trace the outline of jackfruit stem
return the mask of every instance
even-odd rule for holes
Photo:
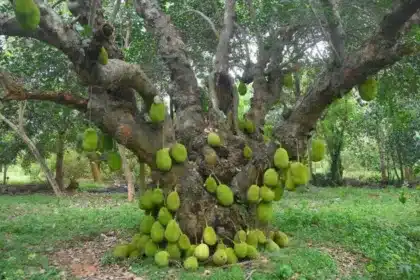
[[[213,170],[212,171],[210,175],[214,177],[217,181],[217,184],[220,185],[222,183],[220,179],[219,181],[219,179],[215,174]]]

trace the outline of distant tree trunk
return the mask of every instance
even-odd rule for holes
[[[94,182],[99,182],[101,181],[100,170],[97,162],[93,160],[90,160],[90,166],[92,175]]]
[[[135,191],[132,173],[129,166],[125,152],[125,148],[121,145],[118,144],[118,149],[121,157],[122,163],[122,167],[124,171],[125,178],[127,183],[128,197],[128,201],[133,201],[135,195]]]
[[[7,183],[7,173],[8,167],[5,163],[3,166],[3,184],[6,185]]]
[[[378,128],[378,132],[376,135],[376,140],[379,152],[380,165],[381,173],[381,182],[384,183],[388,182],[389,178],[388,177],[387,170],[386,157],[384,148],[381,141],[382,138]]]
[[[57,144],[56,160],[55,169],[55,178],[57,183],[60,188],[60,189],[64,190],[64,172],[63,168],[64,162],[65,142],[65,134],[64,132],[60,132],[58,133]]]

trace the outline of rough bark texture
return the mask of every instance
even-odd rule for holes
[[[8,167],[5,163],[3,166],[3,185],[6,185],[7,183],[7,173]]]
[[[127,185],[127,189],[128,201],[130,201],[130,202],[134,200],[135,192],[134,184],[133,179],[132,173],[129,166],[125,152],[125,148],[121,145],[118,145],[119,154],[121,155],[122,165],[123,170]]]
[[[55,179],[57,183],[61,190],[64,190],[64,172],[63,168],[64,162],[65,142],[65,134],[64,132],[60,132],[59,134],[58,132],[57,143],[56,161],[55,168]]]

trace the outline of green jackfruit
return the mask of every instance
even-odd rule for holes
[[[177,243],[168,243],[166,249],[166,250],[169,254],[171,259],[179,260],[181,257],[181,253],[180,248],[179,248]]]
[[[170,152],[171,157],[176,161],[174,162],[180,163],[184,162],[187,158],[187,151],[186,147],[182,144],[178,143],[176,143],[171,147]]]
[[[179,195],[177,191],[172,191],[172,192],[168,194],[166,201],[166,205],[169,210],[174,212],[178,210],[180,206],[180,199]]]
[[[213,150],[206,150],[204,155],[204,159],[207,165],[212,166],[213,166],[217,164],[217,160],[218,158],[216,152]]]
[[[241,242],[246,242],[247,236],[246,232],[244,230],[241,230],[237,231],[234,237],[234,241],[238,243]]]
[[[259,257],[259,253],[256,247],[249,245],[247,247],[247,252],[246,256],[251,259],[255,259]]]
[[[92,128],[89,128],[85,130],[83,136],[83,142],[82,146],[84,151],[91,152],[95,151],[97,149],[98,141],[98,136],[96,130]]]
[[[258,240],[259,244],[265,244],[267,241],[267,239],[263,231],[262,231],[258,229],[259,230],[256,230],[258,236]]]
[[[144,249],[147,243],[150,239],[150,236],[148,235],[143,234],[140,238],[135,241],[135,246],[136,244],[137,249],[141,250],[145,250]]]
[[[274,191],[269,188],[265,185],[260,188],[260,196],[262,200],[266,202],[270,202],[274,199],[275,195]]]
[[[293,162],[290,167],[290,170],[291,174],[294,184],[299,185],[306,185],[309,181],[309,171],[308,167],[303,164],[299,162]]]
[[[284,248],[284,247],[288,246],[289,240],[288,241],[288,236],[284,233],[280,231],[276,231],[274,235],[274,241],[280,248]]]
[[[113,256],[117,258],[125,258],[129,256],[130,252],[130,248],[128,244],[121,244],[123,245],[118,245],[114,248],[113,252]]]
[[[153,194],[152,190],[148,189],[140,196],[139,201],[139,208],[143,210],[148,210],[152,209],[154,205],[153,204],[152,198]]]
[[[250,159],[252,156],[252,149],[247,145],[246,145],[243,150],[243,155],[246,159]]]
[[[115,145],[114,140],[110,135],[106,134],[102,134],[100,138],[99,136],[99,140],[98,149],[102,151],[111,151],[113,150]]]
[[[325,141],[324,141],[320,139],[313,139],[311,142],[311,159],[313,162],[317,162],[322,161],[325,155],[325,146],[326,148]]]
[[[117,152],[109,152],[107,156],[107,163],[111,171],[116,171],[120,170],[122,166],[122,162],[120,154]]]
[[[229,206],[233,204],[234,200],[234,196],[232,191],[227,185],[221,184],[217,187],[216,194],[217,198],[219,203],[224,206]]]
[[[377,82],[373,77],[369,77],[358,87],[359,89],[359,94],[361,98],[365,101],[372,101],[376,96],[378,91],[378,87]]]
[[[14,6],[14,10],[16,18],[19,24],[22,28],[26,30],[31,31],[35,30],[38,26],[40,22],[40,11],[35,1],[31,0],[15,0]]]
[[[195,271],[197,270],[199,265],[198,266],[198,261],[196,257],[194,256],[189,256],[184,260],[183,267],[188,271]]]
[[[173,243],[177,242],[181,234],[181,231],[178,224],[175,220],[171,219],[173,220],[169,221],[167,226],[165,230],[165,236],[166,240],[172,243]]]
[[[274,190],[275,195],[274,197],[274,201],[278,201],[281,200],[282,197],[284,192],[284,188],[283,188],[280,183]]]
[[[129,255],[129,258],[132,259],[136,259],[140,257],[141,256],[141,252],[140,251],[136,249],[137,250],[132,251]]]
[[[149,240],[145,246],[144,252],[147,257],[153,257],[156,253],[158,250],[158,246],[151,240]]]
[[[161,207],[158,213],[158,219],[160,223],[164,226],[166,226],[171,219],[172,221],[172,215],[169,210],[165,207]]]
[[[220,241],[219,241],[216,247],[216,251],[218,249],[226,249],[226,245],[222,242],[224,241],[222,240]]]
[[[150,236],[154,243],[160,243],[164,238],[164,234],[165,230],[161,224],[157,221],[155,222],[154,222],[152,227],[151,229]]]
[[[150,215],[145,215],[147,216],[144,216],[140,224],[140,232],[146,234],[150,234],[152,227],[155,222],[155,218],[154,217]]]
[[[184,250],[188,250],[191,246],[191,244],[189,239],[187,235],[185,234],[181,234],[178,241],[178,245],[180,249]]]
[[[294,85],[293,84],[293,78],[292,73],[289,73],[285,75],[283,79],[283,84],[286,88],[293,89]]]
[[[253,230],[252,230],[248,232],[247,237],[246,243],[249,245],[256,247],[258,246],[258,235],[257,231]]]
[[[247,252],[248,244],[244,242],[234,243],[234,251],[236,255],[239,259],[245,258],[247,256]]]
[[[208,259],[209,255],[209,248],[207,244],[201,243],[195,248],[194,255],[198,260],[203,261],[207,259]]]
[[[208,134],[207,141],[208,145],[209,145],[213,147],[217,147],[221,146],[221,140],[218,134],[214,133],[215,132],[211,132]]]
[[[295,191],[296,189],[296,188],[295,184],[291,175],[290,169],[289,168],[286,178],[285,185],[285,189],[289,191]]]
[[[284,169],[288,167],[289,165],[289,157],[287,151],[283,148],[278,148],[275,153],[274,156],[274,165],[279,169]]]
[[[227,257],[227,263],[230,264],[236,264],[238,261],[238,259],[233,248],[226,248],[225,250]]]
[[[263,182],[264,180],[264,185],[271,187],[275,187],[278,183],[278,174],[275,169],[271,168],[268,168],[264,173]]]
[[[205,187],[208,192],[212,193],[216,192],[218,184],[217,183],[215,179],[211,176],[210,176],[206,179],[205,183]]]
[[[220,266],[226,264],[227,260],[227,255],[224,249],[219,249],[213,254],[212,259],[214,264],[218,266]]]
[[[259,203],[257,207],[257,218],[260,222],[264,222],[266,223],[271,221],[273,217],[273,214],[272,203]]]
[[[258,202],[260,198],[260,188],[256,185],[255,184],[250,186],[247,192],[247,201],[250,203],[258,203]]]
[[[99,53],[98,58],[98,62],[103,65],[106,65],[108,62],[108,55],[107,50],[103,47],[101,47]]]
[[[159,123],[163,121],[164,121],[165,117],[166,110],[165,105],[164,103],[152,103],[150,108],[149,111],[149,116],[152,122],[155,123]]]
[[[265,249],[269,252],[276,252],[280,250],[280,248],[272,239],[268,239],[268,241],[265,246]]]
[[[189,249],[185,252],[185,257],[187,257],[194,256],[195,250],[197,246],[198,245],[195,244],[191,245]]]
[[[255,125],[253,121],[249,119],[245,119],[245,132],[246,132],[250,134],[254,133],[256,129]]]
[[[172,165],[172,160],[169,154],[169,148],[162,148],[156,152],[156,165],[159,170],[164,171],[168,171],[171,169]]]
[[[217,236],[215,231],[212,227],[208,226],[206,226],[203,231],[203,239],[205,243],[211,246],[215,245],[217,241]]]
[[[238,86],[238,93],[242,96],[246,95],[247,91],[247,87],[241,80]]]
[[[238,127],[241,131],[245,131],[245,121],[243,119],[239,119],[238,117]]]
[[[162,267],[167,267],[169,263],[169,253],[166,251],[158,251],[154,256],[154,260],[157,266]]]
[[[164,195],[162,189],[158,188],[156,188],[153,190],[152,197],[152,201],[155,206],[159,206],[163,204],[164,202]]]

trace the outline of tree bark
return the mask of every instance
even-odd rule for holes
[[[139,190],[138,190],[140,197],[146,189],[146,164],[142,162],[139,162]]]
[[[118,144],[118,148],[121,158],[122,162],[122,166],[127,185],[128,197],[128,201],[130,202],[134,200],[135,195],[135,191],[132,173],[129,166],[125,152],[125,148],[121,145]]]
[[[101,173],[97,162],[93,160],[90,160],[89,162],[90,164],[91,172],[94,182],[100,182],[101,180]]]
[[[8,167],[5,163],[3,166],[3,184],[6,185],[7,183],[7,173]]]
[[[381,180],[382,184],[386,184],[388,182],[389,178],[388,179],[387,169],[386,156],[384,146],[382,142],[383,136],[381,132],[381,126],[379,122],[377,122],[376,142],[378,147],[380,163],[381,176]]]
[[[63,132],[59,132],[57,138],[57,150],[56,154],[55,175],[55,179],[57,183],[61,190],[64,190],[64,172],[63,167],[64,163],[65,143],[65,133]]]

